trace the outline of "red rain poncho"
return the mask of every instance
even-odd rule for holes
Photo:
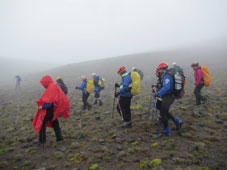
[[[54,110],[53,113],[53,117],[52,121],[56,120],[58,117],[62,116],[66,119],[69,115],[69,111],[70,105],[68,100],[66,96],[59,86],[55,83],[54,82],[50,76],[46,75],[40,81],[40,82],[46,89],[46,90],[43,95],[37,102],[38,107],[43,105],[45,103],[53,103]],[[42,110],[37,109],[37,111],[35,117],[34,117],[32,125],[35,126],[35,130],[38,134],[40,132],[42,125],[42,123],[46,114],[46,109],[42,109]],[[50,120],[46,125],[49,127],[52,127]]]

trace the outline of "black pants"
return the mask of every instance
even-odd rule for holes
[[[160,112],[161,118],[161,123],[163,123],[164,127],[164,128],[168,127],[168,120],[170,119],[174,121],[174,117],[169,113],[169,110],[172,103],[173,105],[174,99],[175,101],[175,96],[173,95],[168,95],[164,97],[163,96],[162,101],[158,100],[157,101],[157,108]]]
[[[196,105],[200,105],[201,104],[201,100],[204,101],[205,101],[205,97],[201,95],[201,90],[204,86],[204,84],[200,84],[196,86],[195,87],[194,92],[196,99]]]
[[[46,124],[47,122],[52,120],[53,116],[53,107],[49,109],[47,109],[47,112],[45,118],[44,118],[41,130],[39,134],[39,139],[40,143],[45,143],[46,141]],[[58,141],[63,140],[63,138],[61,132],[61,131],[58,120],[57,119],[51,122],[51,123],[53,127],[56,137],[57,142]]]
[[[121,115],[121,111],[123,115],[123,120],[126,122],[130,122],[131,120],[131,108],[130,110],[131,101],[132,97],[120,97],[119,102],[117,105],[117,109],[120,115]]]
[[[83,93],[82,96],[83,105],[83,109],[86,109],[88,106],[88,109],[91,105],[87,102],[89,101],[87,101],[90,94],[91,93]]]
[[[95,91],[95,98],[100,98],[100,91]]]

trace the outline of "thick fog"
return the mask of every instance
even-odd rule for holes
[[[70,63],[109,57],[142,52],[150,52],[160,50],[167,50],[178,47],[184,47],[199,42],[204,42],[225,37],[227,36],[227,24],[226,20],[227,16],[227,1],[223,0],[168,0],[170,1],[162,0],[37,0],[0,0],[0,57],[38,61],[42,63],[50,63],[50,65],[61,65]]]

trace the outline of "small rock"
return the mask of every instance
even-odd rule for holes
[[[96,116],[95,119],[97,120],[101,120],[101,117],[100,116]]]
[[[112,134],[112,139],[114,139],[118,136],[115,134],[113,136]]]
[[[71,170],[80,170],[80,168],[74,168]]]
[[[122,145],[118,144],[117,146],[117,150],[122,151],[123,149]]]
[[[218,118],[215,122],[218,124],[223,124],[225,122],[223,120],[219,119]]]
[[[107,111],[105,112],[103,113],[105,114],[110,114],[112,112]]]
[[[225,127],[223,128],[227,128],[227,121],[225,121],[223,126]]]
[[[64,152],[66,151],[66,147],[62,146],[60,147],[59,148],[58,146],[57,151]]]
[[[47,170],[44,166],[43,168],[35,169],[38,170]]]
[[[14,128],[10,128],[6,130],[9,132],[13,132],[14,130]]]
[[[124,140],[120,138],[116,137],[118,138],[115,138],[115,142],[118,143],[122,143]]]
[[[197,117],[201,117],[202,115],[200,113],[200,109],[198,108],[194,108],[193,111],[193,116]]]
[[[100,139],[99,142],[101,144],[105,144],[105,140],[104,139]]]
[[[31,142],[33,139],[29,137],[26,139],[27,142]]]
[[[76,139],[81,139],[89,137],[85,134],[80,133],[80,135],[79,133],[76,137]]]
[[[24,144],[21,148],[25,149],[31,147],[33,145],[31,144]]]

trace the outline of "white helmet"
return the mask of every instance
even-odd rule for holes
[[[82,77],[81,77],[83,81],[88,79],[87,78],[87,77],[83,75]]]
[[[132,67],[132,71],[135,71],[136,69],[136,67]]]
[[[96,73],[92,73],[92,77],[95,77],[96,75]]]
[[[173,66],[175,67],[176,66],[176,62],[173,62],[172,65]]]

